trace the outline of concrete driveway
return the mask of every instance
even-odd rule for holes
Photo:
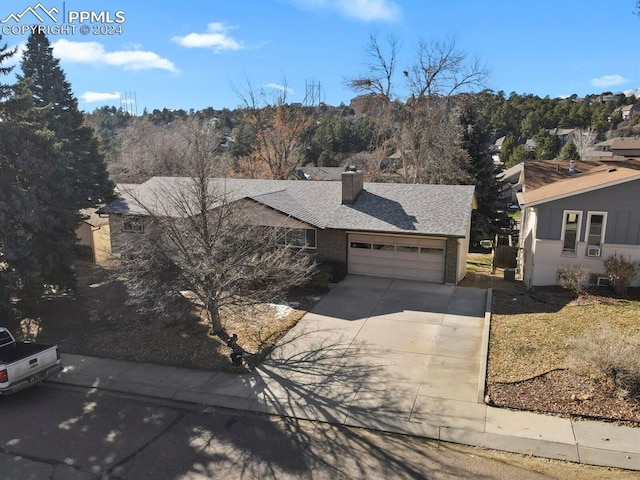
[[[283,339],[265,362],[259,368],[260,386],[253,396],[257,401],[251,409],[331,422],[382,428],[393,431],[394,423],[401,423],[405,432],[409,423],[447,424],[447,417],[465,417],[476,408],[485,408],[477,402],[482,395],[481,372],[487,290],[466,288],[406,280],[350,275],[326,295]]]

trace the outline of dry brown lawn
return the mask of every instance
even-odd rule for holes
[[[230,357],[231,349],[219,338],[208,335],[208,325],[198,316],[197,309],[188,315],[157,317],[138,314],[127,302],[127,297],[121,284],[111,278],[107,269],[86,263],[80,263],[75,267],[80,281],[74,296],[59,295],[51,297],[39,305],[19,305],[25,316],[5,323],[20,339],[58,344],[63,353],[81,354],[108,358],[177,366],[205,370],[228,371],[243,371],[232,367]],[[238,334],[238,344],[248,352],[255,353],[254,362],[259,362],[277,342],[321,297],[324,292],[310,289],[300,289],[290,293],[281,305],[261,304],[225,310],[221,314],[228,334]]]

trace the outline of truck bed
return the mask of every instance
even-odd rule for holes
[[[7,346],[0,348],[0,363],[4,363],[8,364],[20,359],[36,354],[51,347],[51,345],[36,343],[16,343],[15,346]]]

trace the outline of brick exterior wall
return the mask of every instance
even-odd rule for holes
[[[350,205],[354,203],[358,195],[363,190],[364,176],[362,171],[347,171],[342,173],[342,204]]]
[[[457,273],[458,267],[457,263],[458,257],[458,240],[455,238],[447,238],[446,244],[445,263],[445,284],[451,284],[455,285],[457,282]]]
[[[326,261],[332,262],[337,261],[347,263],[347,235],[345,231],[341,230],[327,229],[326,230],[318,229],[316,230],[317,238],[317,245],[316,254],[319,262]]]

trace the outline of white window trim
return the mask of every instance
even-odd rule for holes
[[[580,236],[583,212],[578,210],[563,210],[563,219],[561,233],[562,254],[571,255],[577,254],[577,245],[580,240]],[[571,252],[565,251],[564,246],[566,227],[566,222],[568,214],[577,214],[578,218],[577,226],[576,239],[575,251]]]
[[[587,221],[585,231],[584,240],[587,244],[587,248],[589,245],[588,240],[591,223],[591,219],[593,215],[603,215],[603,222],[601,235],[600,242],[599,246],[603,246],[606,234],[607,216],[607,212],[603,211],[589,211],[587,215]]]

